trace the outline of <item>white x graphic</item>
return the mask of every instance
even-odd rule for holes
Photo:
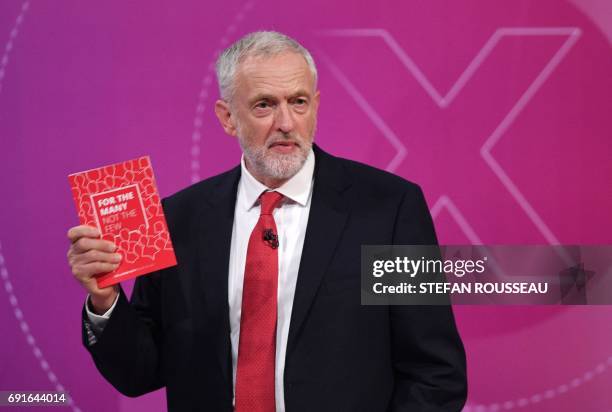
[[[432,84],[424,73],[386,29],[337,29],[320,32],[321,35],[339,37],[380,37],[437,105],[442,109],[448,107],[504,36],[566,36],[566,40],[534,79],[481,147],[480,155],[549,244],[560,244],[555,235],[505,171],[492,155],[491,151],[546,80],[565,57],[581,35],[581,30],[576,27],[515,27],[497,29],[484,45],[444,96]],[[382,117],[367,101],[357,88],[333,62],[329,57],[321,53],[324,61],[334,76],[375,126],[397,151],[385,169],[389,171],[395,171],[406,157],[407,149],[391,128]],[[474,244],[482,244],[481,239],[449,196],[442,194],[432,206],[432,214],[435,219],[444,207],[446,208],[468,239]]]

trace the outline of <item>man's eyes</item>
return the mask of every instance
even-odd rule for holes
[[[275,103],[268,101],[260,101],[254,105],[255,110],[256,109],[267,109],[272,107],[275,106]],[[308,103],[308,99],[299,97],[294,99],[290,100],[290,104],[292,104],[299,107],[303,107],[307,105]]]
[[[255,108],[260,108],[264,109],[270,107],[270,106],[269,102],[263,101],[264,102],[260,102],[255,105]]]

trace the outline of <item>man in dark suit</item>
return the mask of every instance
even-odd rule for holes
[[[222,96],[214,108],[224,130],[238,139],[244,153],[239,167],[196,184],[164,200],[163,205],[179,265],[137,279],[130,303],[119,286],[98,290],[93,275],[114,269],[120,260],[113,245],[97,238],[100,234],[94,227],[76,226],[67,233],[72,242],[68,255],[74,275],[90,293],[83,312],[83,340],[102,375],[122,393],[133,397],[166,386],[169,411],[365,411],[460,411],[466,399],[465,355],[449,306],[364,306],[360,304],[360,251],[363,244],[437,244],[434,228],[420,188],[397,176],[351,161],[333,157],[313,144],[319,98],[316,69],[310,53],[292,39],[276,32],[257,32],[240,39],[221,55],[216,67]]]

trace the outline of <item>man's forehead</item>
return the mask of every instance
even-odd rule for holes
[[[298,53],[287,52],[282,54],[271,56],[254,56],[246,58],[239,66],[237,75],[238,87],[244,87],[250,93],[257,93],[267,89],[303,89],[312,90],[313,86],[313,75],[305,59]]]

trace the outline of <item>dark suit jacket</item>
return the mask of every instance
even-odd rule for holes
[[[393,411],[460,411],[466,399],[466,370],[464,350],[449,306],[361,306],[360,301],[360,251],[363,244],[433,244],[437,242],[431,218],[419,187],[399,177],[359,163],[331,156],[315,146],[315,177],[311,207],[292,310],[284,376],[286,412]],[[112,385],[125,395],[137,396],[165,386],[170,411],[232,411],[232,375],[228,295],[228,267],[234,210],[241,167],[236,168],[191,186],[164,200],[163,205],[179,265],[137,279],[130,303],[122,291],[114,312],[96,343],[89,347],[84,327],[83,339],[99,370]]]

